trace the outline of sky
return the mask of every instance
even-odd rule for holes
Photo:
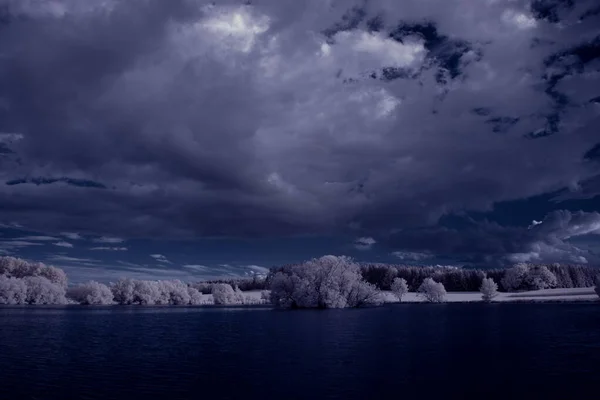
[[[72,280],[114,280],[121,276],[188,280],[264,273],[271,267],[329,254],[352,256],[360,261],[495,267],[520,262],[561,262],[600,265],[600,11],[597,1],[555,0],[261,0],[246,1],[156,0],[0,0],[0,253],[64,267]]]

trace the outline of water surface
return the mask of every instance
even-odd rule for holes
[[[0,308],[0,399],[155,399],[366,399],[448,398],[559,399],[591,398],[597,393],[600,368],[600,304],[415,304],[356,310],[310,311],[276,311],[265,308],[160,308],[126,307]]]

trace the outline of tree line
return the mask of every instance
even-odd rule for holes
[[[99,304],[156,305],[253,304],[267,302],[281,308],[335,308],[358,307],[380,303],[380,290],[391,290],[399,300],[408,291],[418,292],[426,301],[439,302],[444,300],[446,292],[481,291],[484,300],[490,301],[498,291],[514,291],[559,288],[592,287],[596,282],[599,270],[588,266],[552,264],[548,265],[520,263],[506,269],[483,270],[443,266],[427,266],[423,267],[400,265],[358,263],[345,256],[325,256],[301,263],[272,268],[266,276],[254,276],[250,278],[206,281],[187,283],[177,280],[165,280],[155,281],[124,278],[108,285],[93,281],[69,286],[67,276],[62,269],[11,257],[0,257],[0,304]],[[243,293],[250,290],[262,290],[260,298],[247,296]]]

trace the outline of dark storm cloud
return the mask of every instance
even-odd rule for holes
[[[440,251],[468,253],[465,242],[473,242],[477,253],[527,253],[518,239],[528,242],[532,232],[486,225],[457,230],[433,227],[441,216],[465,210],[487,211],[497,202],[524,198],[568,187],[574,188],[600,173],[600,165],[589,160],[597,143],[598,106],[589,100],[598,96],[597,21],[593,1],[568,4],[559,2],[491,1],[407,1],[400,8],[396,1],[262,1],[247,5],[234,1],[213,3],[193,0],[163,1],[4,1],[0,42],[0,133],[0,205],[3,221],[15,221],[35,229],[124,237],[147,236],[245,236],[341,232],[352,226],[365,238],[400,228],[415,235],[408,244],[439,240],[430,231],[443,236]],[[477,241],[482,229],[489,242]]]
[[[459,259],[482,263],[491,263],[502,264],[508,261],[559,261],[575,263],[600,262],[600,254],[596,254],[569,243],[569,239],[589,235],[600,235],[600,214],[596,212],[572,212],[565,210],[557,210],[550,213],[541,221],[535,221],[528,227],[510,227],[487,221],[475,221],[466,217],[461,228],[441,227],[433,227],[414,230],[401,231],[391,235],[388,240],[390,246],[418,252],[424,250],[443,255],[452,255]]]

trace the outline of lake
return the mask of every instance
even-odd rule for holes
[[[277,311],[265,308],[124,307],[0,307],[0,399],[285,399],[405,399],[409,398],[532,399],[572,399],[597,397],[600,372],[600,304],[481,304],[400,304],[368,309],[320,311]]]

